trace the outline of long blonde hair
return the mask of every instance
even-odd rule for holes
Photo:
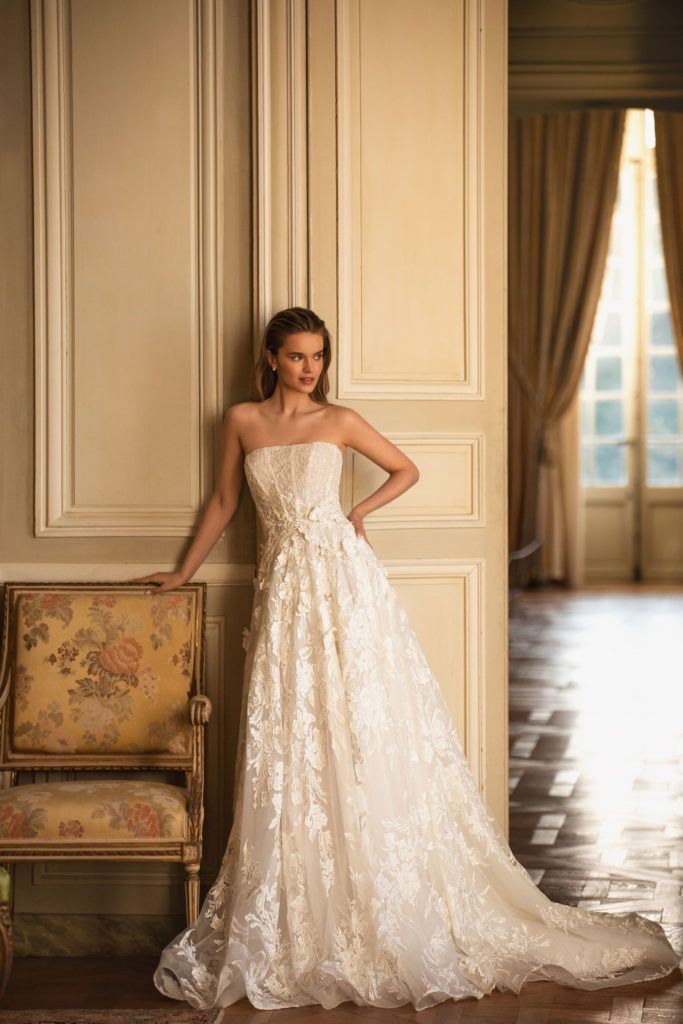
[[[311,396],[313,400],[322,404],[328,404],[327,393],[329,389],[327,374],[331,360],[331,337],[324,321],[312,310],[301,307],[293,307],[277,312],[270,320],[265,330],[261,341],[260,350],[254,370],[253,390],[257,401],[262,401],[271,396],[276,388],[277,374],[271,367],[268,360],[268,354],[278,352],[287,335],[305,332],[320,334],[323,340],[323,368]]]

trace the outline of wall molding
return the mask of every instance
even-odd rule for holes
[[[191,65],[194,162],[198,170],[193,197],[197,243],[193,268],[195,319],[192,380],[188,383],[192,394],[194,435],[189,441],[192,454],[189,503],[174,506],[118,505],[86,505],[75,502],[75,451],[73,282],[73,215],[71,17],[71,0],[31,0],[32,43],[35,353],[35,486],[34,529],[37,536],[185,536],[195,524],[197,511],[214,486],[214,447],[219,438],[215,424],[223,417],[222,356],[219,341],[222,335],[222,255],[218,226],[222,219],[220,189],[223,161],[222,147],[222,17],[220,0],[188,0],[191,30],[189,50]]]
[[[398,508],[392,503],[370,514],[367,520],[367,528],[371,532],[389,529],[430,529],[456,526],[482,528],[486,526],[485,505],[485,468],[484,464],[485,436],[482,432],[472,431],[445,433],[385,431],[385,435],[408,456],[418,458],[421,452],[435,452],[444,457],[461,451],[465,456],[469,476],[467,491],[469,498],[466,507],[459,508],[448,504]],[[356,464],[363,457],[352,451],[350,457],[344,461],[342,491],[345,503],[352,507],[361,499],[355,494]]]
[[[430,580],[441,581],[445,578],[463,581],[465,590],[465,635],[462,639],[466,650],[465,689],[465,730],[461,738],[470,768],[482,796],[486,799],[487,787],[485,749],[486,723],[485,690],[485,596],[484,592],[485,558],[459,559],[425,559],[416,560],[400,559],[382,559],[392,585],[400,584],[423,583]],[[446,699],[447,693],[442,680],[437,680]],[[454,717],[451,704],[450,714]]]
[[[253,109],[252,132],[253,198],[254,281],[254,321],[258,332],[263,330],[269,318],[272,305],[272,284],[271,275],[272,253],[271,230],[271,203],[270,62],[270,6],[267,0],[252,0],[251,12],[252,28],[252,85]],[[258,339],[254,338],[255,351],[258,351]]]
[[[638,18],[623,11],[629,4],[622,0],[611,3],[607,0],[567,0],[567,7],[559,12],[537,3],[527,3],[515,12],[516,23],[510,26],[510,96],[512,104],[563,102],[609,103],[640,106],[683,100],[683,63],[678,42],[683,25],[678,5],[670,3],[660,10],[648,11],[644,2]],[[588,21],[582,6],[595,8]]]
[[[480,25],[481,0],[463,0],[464,35],[464,99],[465,137],[463,211],[464,237],[464,354],[465,370],[463,379],[439,377],[438,369],[431,378],[419,379],[412,375],[408,379],[386,372],[379,374],[362,373],[360,353],[363,341],[359,327],[354,321],[353,301],[359,290],[358,241],[353,227],[360,171],[354,163],[360,148],[356,134],[361,122],[359,106],[361,102],[358,53],[360,46],[360,0],[336,0],[337,62],[337,141],[338,163],[337,190],[338,227],[337,240],[338,290],[338,397],[342,399],[380,399],[389,400],[484,399],[483,345],[481,341],[484,301],[484,283],[482,271],[484,196],[481,186],[483,159],[482,124],[484,99],[481,78],[483,40]]]
[[[147,563],[137,561],[126,563],[33,562],[1,563],[0,568],[0,585],[9,582],[48,582],[53,583],[80,582],[125,582],[131,579],[161,571],[173,572],[177,570],[177,562],[164,563],[160,561]],[[206,582],[209,588],[216,587],[253,585],[255,563],[232,563],[204,562],[197,573],[192,578],[192,582]]]
[[[284,5],[274,5],[268,0],[251,0],[253,91],[252,147],[253,169],[254,281],[253,306],[256,327],[255,352],[259,351],[260,335],[276,309],[299,305],[307,306],[310,287],[309,254],[307,26],[306,0],[285,0]]]
[[[510,63],[510,99],[513,104],[535,101],[570,101],[579,100],[591,103],[608,102],[643,106],[655,104],[659,101],[683,101],[683,62],[663,62],[658,64],[638,63],[559,61],[552,62],[532,61]]]

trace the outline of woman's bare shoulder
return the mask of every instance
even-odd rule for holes
[[[241,402],[237,402],[229,406],[225,411],[223,418],[224,422],[230,421],[235,425],[240,425],[254,418],[258,413],[258,407],[263,403],[256,401],[245,401]]]
[[[243,448],[243,437],[256,427],[258,428],[258,422],[262,414],[259,409],[261,402],[255,401],[236,402],[226,409],[223,419],[223,429],[226,442],[231,438],[235,438]]]
[[[342,420],[354,415],[356,411],[348,407],[339,404],[331,402],[327,404],[327,415],[331,418]]]
[[[363,418],[357,411],[351,408],[340,405],[334,405],[330,404],[329,411],[330,421],[341,428],[354,427],[367,422]]]

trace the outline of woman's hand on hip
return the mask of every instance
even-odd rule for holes
[[[351,512],[347,517],[354,527],[357,536],[363,539],[371,546],[365,531],[363,517],[358,516]]]

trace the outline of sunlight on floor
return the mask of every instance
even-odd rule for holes
[[[600,909],[635,910],[668,925],[671,940],[680,944],[683,918],[683,858],[680,847],[683,836],[683,588],[633,588],[610,591],[529,591],[512,602],[510,633],[510,740],[511,846],[540,886],[554,900]]]

